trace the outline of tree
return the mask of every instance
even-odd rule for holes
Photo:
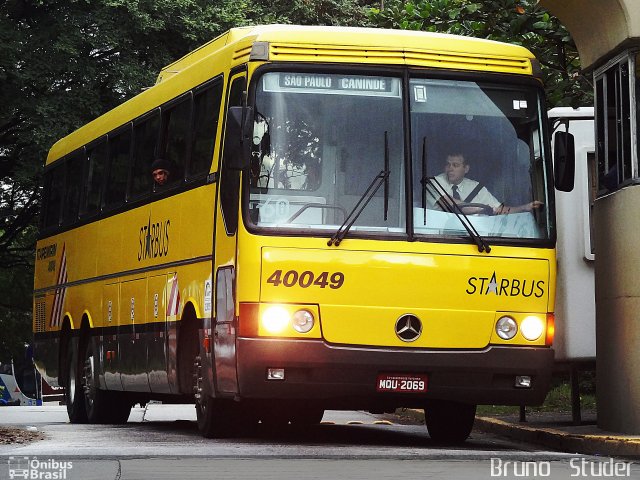
[[[255,23],[280,23],[310,25],[329,25],[362,26],[368,24],[366,8],[379,3],[374,0],[278,0],[271,2],[262,2],[253,4],[255,11],[251,16]]]
[[[570,35],[557,19],[537,5],[537,0],[495,0],[485,1],[455,0],[387,0],[384,5],[384,9],[372,8],[369,12],[369,18],[377,26],[387,28],[397,28],[456,34],[489,39],[522,45],[532,51],[541,63],[549,107],[592,105],[592,87],[588,78],[582,74],[576,47]]]

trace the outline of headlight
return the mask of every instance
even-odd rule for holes
[[[261,319],[263,327],[270,333],[276,334],[281,332],[286,329],[290,321],[290,316],[288,312],[284,307],[278,305],[274,305],[265,309]]]
[[[314,324],[314,318],[312,313],[307,310],[299,310],[294,313],[293,318],[293,327],[297,332],[302,333],[307,333],[313,328]]]
[[[521,326],[521,330],[522,334],[527,340],[532,341],[537,340],[541,336],[544,331],[544,323],[539,317],[533,316],[528,316],[522,321]]]
[[[508,316],[503,316],[497,321],[495,329],[498,336],[505,340],[509,340],[513,338],[516,334],[518,329],[516,321],[512,318]]]

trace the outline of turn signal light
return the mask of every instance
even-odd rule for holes
[[[239,304],[238,333],[240,337],[258,337],[259,307],[259,303],[243,303],[245,302]]]
[[[552,346],[553,344],[555,332],[555,318],[554,313],[547,313],[547,322],[546,331],[545,346]]]

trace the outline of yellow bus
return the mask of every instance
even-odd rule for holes
[[[360,409],[387,413],[399,407],[425,408],[429,436],[440,442],[463,442],[470,433],[477,404],[539,405],[546,396],[551,375],[555,278],[554,186],[539,64],[525,48],[490,41],[421,32],[370,29],[271,25],[233,29],[161,70],[155,85],[57,142],[47,155],[40,237],[37,244],[34,295],[35,362],[48,383],[64,387],[71,422],[126,422],[132,405],[155,399],[167,402],[195,402],[199,430],[207,437],[229,435],[250,424],[311,424],[320,422],[325,409]],[[154,184],[152,173],[159,165],[168,177],[166,184]]]

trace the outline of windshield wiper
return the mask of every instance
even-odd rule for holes
[[[427,219],[427,187],[428,179],[426,175],[427,167],[426,142],[426,135],[423,139],[421,162],[422,169],[420,182],[421,184],[421,198],[422,202],[421,206],[423,210],[424,217],[423,218],[423,223],[426,227]]]
[[[479,252],[490,252],[491,248],[488,244],[475,228],[467,216],[456,202],[435,177],[428,177],[426,174],[426,136],[423,139],[422,164],[422,177],[420,181],[422,188],[422,207],[424,211],[424,225],[426,225],[426,200],[427,188],[431,185],[436,194],[430,193],[436,198],[446,197],[444,201],[439,201],[438,205],[445,209],[456,216],[478,248]]]
[[[368,187],[345,219],[343,223],[334,234],[327,242],[327,246],[338,246],[345,237],[357,219],[378,190],[384,183],[384,219],[386,222],[388,215],[389,187],[389,156],[388,133],[386,130],[384,136],[384,170],[380,171],[374,178]]]

